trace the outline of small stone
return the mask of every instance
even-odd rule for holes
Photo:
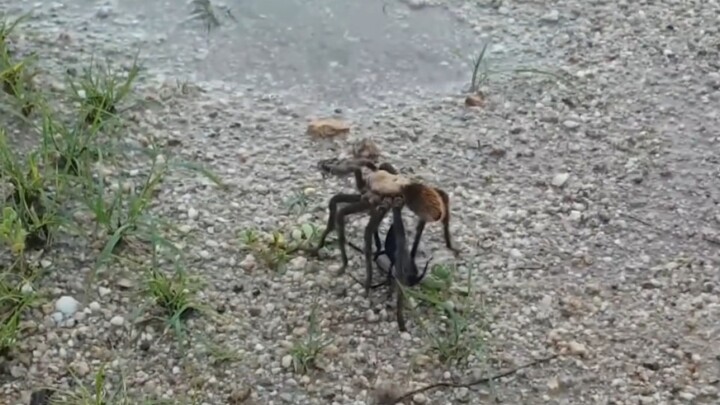
[[[368,311],[367,309],[366,315],[365,317],[367,322],[372,323],[374,323],[378,321],[379,319],[378,315],[371,309],[369,309]]]
[[[90,303],[88,307],[89,307],[90,310],[95,311],[99,311],[101,308],[100,304],[98,302],[94,301]]]
[[[240,263],[240,267],[244,270],[246,271],[250,271],[254,270],[257,266],[257,262],[255,258],[252,254],[248,254]]]
[[[117,315],[113,317],[112,317],[110,321],[110,324],[114,326],[121,326],[123,325],[125,320],[124,319],[122,316]]]
[[[199,214],[198,210],[192,207],[190,207],[187,214],[189,219],[194,220],[198,218]]]
[[[228,405],[236,405],[243,404],[251,396],[252,392],[249,387],[241,387],[243,388],[233,390],[231,394],[229,395],[228,400]]]
[[[104,287],[100,286],[102,287],[98,287],[98,292],[101,297],[103,297],[109,295],[112,291],[108,288]]]
[[[568,218],[570,221],[575,222],[579,222],[582,218],[582,214],[581,212],[576,210],[572,210],[569,215]]]
[[[412,397],[412,401],[416,404],[423,404],[427,403],[427,398],[424,394],[420,393],[418,394],[416,394]]]
[[[45,269],[49,268],[52,264],[52,262],[51,261],[46,259],[42,259],[40,262],[42,268]]]
[[[557,173],[553,178],[551,184],[554,186],[559,188],[564,186],[568,180],[571,174],[567,173]]]
[[[560,387],[560,383],[557,377],[554,377],[547,381],[547,387],[550,392],[556,392],[558,391]]]
[[[53,320],[57,324],[59,325],[63,321],[64,317],[63,313],[59,312],[56,312],[51,315],[51,316]]]
[[[566,129],[573,130],[577,129],[580,125],[581,124],[576,121],[570,120],[565,120],[564,122],[563,120],[563,125]]]
[[[554,9],[540,17],[540,21],[542,22],[549,23],[556,23],[559,21],[560,15],[558,10]]]
[[[84,377],[90,373],[90,368],[86,362],[84,361],[77,361],[71,365],[71,367],[76,374],[80,377]]]
[[[31,294],[34,290],[31,283],[24,283],[21,288],[20,291],[23,295],[27,295]]]
[[[580,343],[575,341],[571,341],[568,345],[568,349],[571,354],[577,355],[582,357],[586,357],[588,352],[586,346]]]
[[[22,378],[26,376],[27,371],[25,367],[20,365],[15,365],[11,367],[10,368],[10,375],[14,378]]]
[[[120,278],[116,283],[116,285],[122,289],[129,289],[133,288],[134,285],[132,281],[131,280],[124,278]]]
[[[330,118],[326,119],[318,119],[309,123],[307,130],[307,134],[316,138],[330,138],[349,133],[350,129],[350,126],[344,122],[337,119]]]
[[[66,317],[72,316],[78,309],[80,303],[77,300],[70,296],[63,296],[57,300],[55,304],[55,309],[60,312]]]
[[[401,339],[406,341],[410,341],[412,338],[412,336],[407,332],[401,332],[400,335]]]
[[[300,271],[304,269],[307,263],[307,258],[306,258],[302,256],[300,256],[293,258],[288,264],[288,268],[289,270]]]
[[[293,362],[293,359],[291,355],[285,355],[282,359],[281,364],[283,368],[288,369],[292,366]]]
[[[112,11],[112,7],[107,5],[105,5],[99,7],[96,12],[96,17],[100,19],[105,19],[109,17],[111,15]]]
[[[457,400],[463,402],[467,402],[468,400],[469,393],[469,389],[465,387],[462,387],[457,390],[456,395]]]

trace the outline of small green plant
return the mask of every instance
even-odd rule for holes
[[[243,246],[259,258],[268,268],[281,273],[285,271],[287,263],[290,261],[292,255],[299,250],[309,248],[316,242],[319,237],[320,233],[318,229],[315,225],[306,223],[291,231],[288,239],[283,231],[277,230],[273,231],[270,235],[260,235],[256,230],[247,230],[240,236]]]
[[[86,123],[99,126],[107,118],[116,116],[118,104],[128,96],[132,90],[132,86],[139,73],[140,69],[137,63],[137,55],[128,73],[124,78],[120,75],[113,72],[108,62],[104,66],[91,60],[89,67],[83,69],[83,75],[78,79],[68,76],[67,80],[74,99],[80,102],[82,114]]]
[[[285,204],[287,208],[289,213],[302,214],[307,210],[309,202],[308,199],[308,195],[303,191],[294,191],[290,197],[286,199]]]
[[[25,258],[26,240],[28,233],[25,229],[20,219],[15,211],[12,207],[7,206],[2,209],[2,222],[0,225],[0,238],[10,249],[16,260],[16,264],[12,268],[20,267],[20,270],[24,272],[25,266]]]
[[[190,279],[181,267],[177,266],[173,275],[169,277],[155,267],[151,268],[145,280],[145,288],[143,292],[150,297],[154,305],[162,310],[162,317],[173,330],[181,341],[185,335],[184,330],[184,322],[190,315],[198,310],[200,306],[193,300],[198,287],[195,280]]]
[[[213,359],[213,364],[218,365],[233,363],[238,362],[242,356],[237,351],[230,348],[225,345],[201,338],[203,340],[204,353]]]
[[[28,117],[35,107],[37,103],[34,99],[34,88],[33,79],[40,72],[32,67],[34,56],[28,57],[19,62],[14,62],[9,55],[9,49],[0,49],[0,81],[4,92],[14,97],[16,102],[20,106],[20,110],[24,117]]]
[[[526,73],[542,75],[548,76],[559,82],[570,84],[566,79],[554,73],[540,69],[530,68],[515,68],[494,70],[487,67],[486,57],[486,52],[490,42],[486,42],[477,56],[472,58],[471,62],[472,72],[469,87],[467,91],[471,93],[481,93],[480,88],[487,83],[492,76],[507,73],[515,74]],[[464,59],[466,56],[460,56]],[[457,52],[459,56],[461,54]]]
[[[430,311],[431,320],[419,320],[431,343],[430,350],[437,353],[441,362],[458,365],[468,360],[471,355],[478,355],[483,345],[483,340],[478,331],[478,327],[482,325],[475,322],[471,324],[464,315],[472,305],[469,287],[464,291],[454,286],[453,276],[454,270],[447,266],[436,264],[428,275],[418,288],[403,288],[404,292],[417,301],[419,307],[427,307]],[[458,311],[454,301],[461,301],[462,312]],[[468,287],[471,281],[469,276]]]
[[[37,297],[35,293],[31,291],[23,291],[20,283],[15,283],[11,282],[7,274],[0,274],[0,356],[4,356],[15,347],[20,330],[20,325],[21,315],[25,309],[31,306],[35,303]],[[12,277],[12,279],[17,279],[17,277]]]
[[[76,176],[82,173],[89,173],[90,167],[90,162],[99,159],[100,150],[96,144],[97,131],[77,125],[71,128],[56,120],[50,112],[46,111],[42,116],[42,125],[41,130],[43,142],[43,149],[48,160],[52,160],[62,173]]]
[[[485,71],[479,71],[484,58],[488,45],[488,43],[486,42],[477,57],[473,61],[473,67],[469,92],[474,93],[478,93],[480,89],[480,86],[484,84],[488,79],[488,73]]]
[[[93,213],[97,226],[103,226],[109,238],[97,264],[103,263],[114,253],[115,249],[127,242],[128,235],[139,230],[141,226],[146,225],[152,218],[145,214],[154,196],[158,186],[162,182],[167,171],[167,164],[159,163],[157,159],[153,159],[151,167],[143,184],[136,193],[135,189],[125,190],[119,184],[108,199],[106,195],[107,187],[104,176],[99,175],[97,183],[91,176],[82,176],[86,181],[83,202]]]
[[[7,198],[5,203],[11,206],[27,232],[26,242],[29,248],[36,248],[48,242],[52,232],[58,223],[53,205],[45,193],[44,188],[45,183],[38,164],[37,152],[29,154],[27,162],[27,173],[16,160],[16,156],[7,143],[7,139],[4,130],[0,129],[0,177],[6,178],[13,187],[13,191]]]
[[[432,297],[437,301],[443,301],[451,298],[451,289],[453,286],[453,270],[448,266],[440,264],[435,264],[420,284],[421,291],[426,295]]]
[[[284,235],[279,231],[274,231],[269,235],[261,235],[257,232],[253,230],[246,230],[241,236],[241,241],[246,249],[250,251],[262,261],[264,265],[275,271],[284,272],[286,265],[290,260]]]
[[[311,248],[313,246],[317,243],[321,234],[320,230],[316,225],[309,223],[305,223],[291,231],[291,245],[288,253],[293,253],[298,250]]]
[[[0,21],[0,47],[7,47],[8,45],[7,41],[10,35],[14,30],[22,21],[30,16],[30,13],[26,13],[15,19],[15,20],[9,23],[7,19],[3,18]]]
[[[90,387],[86,384],[71,371],[71,374],[74,380],[73,389],[57,391],[53,393],[49,403],[55,405],[133,405],[137,404],[146,405],[155,405],[175,403],[184,403],[172,400],[167,401],[147,398],[140,400],[131,396],[124,377],[121,372],[120,379],[112,388],[109,382],[106,364],[101,364],[99,369],[95,374]]]
[[[332,343],[334,339],[328,338],[321,338],[316,313],[317,305],[313,305],[308,320],[309,322],[308,333],[305,339],[297,342],[293,346],[290,353],[292,360],[293,369],[296,373],[305,374],[312,368],[316,367],[316,361],[322,350]]]

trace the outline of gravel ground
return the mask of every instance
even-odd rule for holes
[[[208,70],[181,92],[173,77],[192,77],[197,66],[181,61],[201,57],[177,51],[179,63],[169,66],[149,51],[141,94],[163,101],[133,112],[128,143],[152,133],[173,154],[204,163],[231,186],[226,192],[177,173],[166,182],[153,209],[186,231],[179,243],[189,257],[187,269],[205,282],[199,300],[224,314],[221,320],[203,315],[187,322],[194,343],[182,351],[172,333],[162,335],[162,327],[136,325],[138,301],[133,288],[143,282],[132,268],[111,265],[87,294],[82,284],[97,253],[94,246],[72,244],[48,253],[45,265],[50,271],[37,288],[49,294],[48,304],[30,317],[18,353],[1,374],[0,403],[27,404],[30,392],[42,385],[70,386],[69,366],[88,383],[105,360],[112,385],[123,376],[130,392],[209,404],[366,404],[377,387],[392,382],[400,392],[438,381],[462,381],[508,369],[557,352],[557,359],[484,386],[430,391],[415,397],[413,403],[600,404],[715,404],[720,402],[720,323],[718,254],[720,246],[720,186],[717,151],[720,135],[720,5],[717,1],[653,2],[506,1],[496,8],[452,1],[434,8],[467,32],[516,39],[515,47],[528,49],[571,78],[572,87],[537,75],[505,77],[483,86],[487,104],[482,108],[466,108],[454,77],[424,89],[393,80],[398,74],[377,61],[378,74],[358,88],[351,83],[331,90],[309,85],[249,84],[241,80],[212,81]],[[475,291],[464,315],[472,322],[468,334],[484,342],[464,367],[444,365],[431,350],[418,319],[437,320],[426,311],[410,319],[408,333],[399,333],[380,291],[368,302],[350,277],[333,277],[339,255],[321,261],[296,256],[285,273],[275,273],[242,249],[238,235],[248,229],[274,230],[309,222],[324,225],[325,206],[332,193],[350,189],[350,182],[322,179],[314,168],[316,160],[334,156],[349,144],[312,141],[305,133],[309,117],[333,113],[352,125],[349,141],[371,135],[390,161],[451,192],[453,238],[463,251],[457,260],[443,248],[439,226],[430,225],[423,239],[423,253],[457,270],[457,281],[471,273]],[[111,5],[49,4],[27,25],[34,35],[26,41],[61,63],[47,67],[61,71],[86,59],[90,48],[121,57],[138,44],[152,45],[131,22]],[[304,376],[291,371],[290,347],[309,334],[307,316],[316,304],[320,330],[333,340],[317,360],[320,368]],[[283,203],[294,190],[313,189],[307,214],[290,215]],[[70,321],[55,325],[55,302],[64,295],[84,303]],[[219,365],[208,352],[207,339],[239,357]],[[347,235],[358,244],[363,221],[355,220]],[[353,253],[350,271],[360,276],[363,262]],[[56,40],[59,32],[68,32],[72,41],[62,45]],[[394,3],[392,11],[413,14],[402,6]],[[203,60],[221,57],[211,48]],[[358,89],[375,93],[356,97]]]

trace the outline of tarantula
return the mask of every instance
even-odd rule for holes
[[[398,174],[397,170],[387,162],[377,166],[371,161],[366,159],[350,160],[328,159],[319,162],[318,166],[325,177],[330,174],[339,175],[353,173],[359,194],[338,193],[330,199],[327,225],[316,248],[309,252],[314,255],[318,255],[320,249],[324,246],[326,238],[337,226],[339,247],[341,252],[342,265],[337,274],[343,274],[347,268],[348,260],[345,245],[345,217],[349,215],[369,211],[371,215],[364,232],[364,248],[366,267],[365,295],[367,296],[372,283],[372,238],[390,207],[400,209],[406,204],[419,218],[410,258],[413,263],[426,222],[442,221],[446,246],[456,254],[459,252],[452,246],[449,229],[449,196],[442,190],[412,181]],[[340,209],[336,206],[341,203],[350,203]],[[370,174],[364,174],[362,169],[370,170]]]

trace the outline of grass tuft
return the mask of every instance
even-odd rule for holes
[[[83,69],[83,74],[78,78],[67,75],[67,81],[72,91],[72,97],[80,103],[81,113],[84,117],[85,123],[99,126],[105,119],[116,117],[118,112],[117,105],[131,93],[133,83],[137,79],[140,69],[137,63],[137,54],[131,66],[125,77],[113,71],[109,62],[102,64],[91,61],[90,66]]]
[[[439,360],[443,363],[457,365],[466,364],[469,360],[480,357],[484,346],[483,329],[485,325],[481,307],[479,312],[474,311],[477,299],[473,296],[469,287],[463,288],[456,285],[454,281],[455,270],[442,264],[436,264],[420,285],[413,288],[402,288],[402,292],[408,296],[416,303],[417,310],[425,309],[424,316],[416,317],[429,342],[429,350],[437,355]],[[467,285],[472,285],[469,275]],[[471,315],[474,319],[470,320]]]
[[[305,374],[317,366],[317,360],[321,352],[329,345],[333,342],[333,338],[323,338],[320,333],[317,318],[317,305],[314,304],[308,317],[309,326],[308,327],[308,333],[305,339],[297,341],[293,346],[290,353],[292,357],[292,364],[294,373]]]

